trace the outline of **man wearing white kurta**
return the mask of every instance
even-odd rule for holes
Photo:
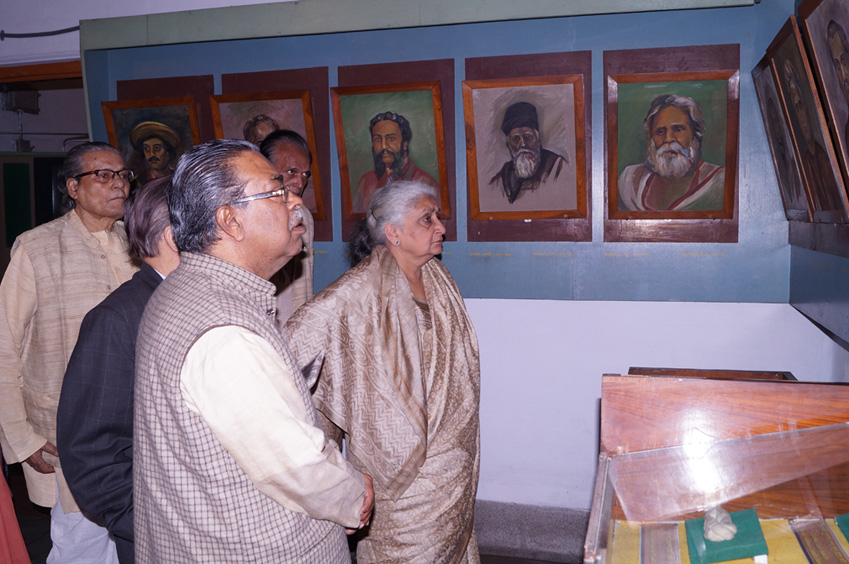
[[[121,284],[131,278],[135,270],[126,251],[126,234],[121,219],[132,176],[119,152],[106,143],[85,143],[70,150],[64,164],[67,191],[74,204],[73,210],[59,218],[21,234],[14,243],[10,263],[0,285],[0,436],[4,455],[9,463],[22,462],[30,500],[37,505],[51,508],[51,549],[47,563],[117,563],[115,547],[106,529],[83,516],[64,480],[56,446],[56,416],[62,382],[84,315]]]

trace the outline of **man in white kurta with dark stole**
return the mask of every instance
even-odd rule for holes
[[[235,562],[337,564],[351,561],[343,527],[352,531],[368,522],[372,503],[371,481],[345,461],[336,445],[326,437],[309,395],[308,386],[275,323],[275,286],[267,280],[301,249],[300,198],[288,192],[279,174],[252,144],[245,141],[219,140],[196,146],[181,157],[167,191],[173,234],[181,255],[181,266],[166,278],[148,302],[139,330],[136,360],[134,484],[136,560],[139,564]]]
[[[478,346],[475,332],[456,284],[436,255],[442,252],[443,224],[439,221],[438,191],[424,183],[399,181],[382,188],[372,199],[365,221],[353,238],[351,249],[357,259],[368,256],[293,314],[286,326],[293,352],[301,364],[324,352],[325,360],[314,397],[317,406],[331,428],[335,426],[345,432],[348,457],[355,467],[374,477],[375,507],[371,525],[363,531],[357,547],[357,563],[476,563],[480,560],[472,521],[479,469],[479,400],[480,378]]]

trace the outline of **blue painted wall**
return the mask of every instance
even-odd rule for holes
[[[849,259],[796,247],[791,247],[791,271],[790,275],[791,295],[791,302],[794,307],[838,337],[845,348],[849,348]]]
[[[446,58],[455,59],[455,111],[458,241],[446,244],[443,258],[466,297],[586,300],[623,300],[787,303],[789,299],[790,259],[787,229],[750,73],[781,26],[794,9],[794,0],[771,0],[749,7],[576,17],[307,36],[121,49],[104,52],[86,52],[85,59],[93,138],[107,140],[100,102],[115,99],[117,80],[208,74],[214,74],[216,93],[220,93],[220,74],[320,66],[329,66],[330,86],[336,85],[336,68],[346,65]],[[739,209],[739,242],[735,244],[604,243],[602,234],[604,175],[603,86],[602,55],[604,50],[717,44],[738,42],[741,46]],[[474,57],[579,50],[592,50],[592,243],[469,243],[466,238],[467,203],[461,82],[464,78],[464,58]],[[332,139],[334,241],[316,244],[316,288],[322,288],[346,269],[340,223],[339,173]]]

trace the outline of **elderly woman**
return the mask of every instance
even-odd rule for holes
[[[348,458],[356,468],[374,477],[375,507],[371,523],[357,545],[357,563],[384,562],[413,563],[463,563],[480,562],[473,527],[473,512],[479,469],[479,360],[477,339],[462,298],[450,274],[435,256],[441,252],[445,229],[439,218],[438,195],[432,187],[418,182],[397,181],[375,193],[365,219],[350,245],[354,259],[365,258],[296,312],[286,325],[291,348],[302,366],[323,353],[325,357],[314,398],[327,426],[341,429],[347,441]]]

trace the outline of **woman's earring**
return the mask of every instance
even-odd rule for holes
[[[399,245],[400,241],[398,240],[397,239],[394,243],[396,246]]]

